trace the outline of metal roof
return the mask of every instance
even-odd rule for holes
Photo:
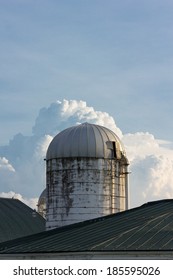
[[[94,124],[84,123],[79,125],[68,128],[57,134],[49,145],[46,157],[47,160],[55,158],[74,157],[83,157],[106,158],[112,158],[111,143],[115,142],[117,152],[125,154],[125,151],[121,142],[117,135],[108,128]]]
[[[19,200],[15,199],[4,198],[0,198],[0,242],[17,238],[36,233],[41,232],[45,229],[45,219],[42,218],[37,212],[26,205]]]
[[[173,199],[147,203],[139,207],[115,214],[59,228],[34,235],[18,239],[0,244],[0,254],[31,253],[45,253],[78,252],[118,252],[123,251],[127,252],[134,251],[164,251],[166,250],[173,251]]]

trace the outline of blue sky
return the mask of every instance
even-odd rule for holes
[[[88,121],[106,126],[118,133],[125,146],[130,164],[130,174],[129,179],[131,203],[131,207],[140,205],[148,201],[173,197],[173,131],[172,127],[173,109],[173,0],[107,0],[0,0],[0,125],[1,129],[0,138],[0,196],[12,197],[15,195],[29,205],[35,207],[39,196],[45,187],[45,164],[43,160],[48,146],[53,136],[63,129],[76,123]]]
[[[108,0],[49,0],[0,0],[0,37],[1,41],[0,48],[0,117],[1,135],[0,144],[6,144],[12,138],[15,133],[21,132],[27,135],[31,134],[33,124],[40,108],[47,106],[58,99],[73,99],[86,101],[88,106],[92,106],[97,110],[105,111],[112,115],[124,133],[140,131],[148,131],[158,138],[173,140],[172,120],[173,114],[173,80],[172,76],[173,70],[173,1],[147,0],[143,1],[133,0]]]

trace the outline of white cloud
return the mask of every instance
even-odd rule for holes
[[[11,164],[9,163],[8,159],[7,159],[4,157],[1,158],[0,156],[0,171],[5,170],[7,170],[11,172],[15,172],[15,170]]]
[[[136,206],[148,201],[169,198],[173,197],[173,180],[172,176],[173,172],[173,156],[172,143],[168,142],[169,141],[155,139],[153,135],[148,133],[139,132],[134,134],[128,134],[124,135],[122,140],[125,144],[128,157],[130,161],[130,167],[131,172],[130,179],[131,206]]]
[[[99,111],[95,111],[93,107],[88,107],[86,103],[87,102],[82,101],[70,100],[71,101],[66,100],[62,100],[64,101],[59,103],[62,107],[61,111],[61,115],[66,121],[75,118],[77,123],[89,122],[97,124],[104,126],[106,126],[115,132],[120,138],[122,137],[122,133],[120,129],[116,126],[114,119],[108,113]]]
[[[85,122],[90,122],[102,125],[107,126],[111,129],[121,138],[122,134],[121,130],[117,127],[113,118],[108,113],[99,111],[95,111],[93,107],[88,107],[86,102],[82,101],[72,100],[69,101],[64,99],[63,101],[58,101],[53,103],[47,108],[43,108],[41,109],[34,125],[33,130],[34,135],[39,136],[43,136],[47,134],[54,135],[58,132],[70,126]]]
[[[51,136],[47,135],[39,137],[31,136],[24,136],[21,134],[17,134],[9,143],[9,145],[4,147],[0,147],[0,155],[3,155],[6,160],[3,160],[4,166],[0,170],[0,192],[6,192],[13,191],[21,194],[26,197],[38,196],[45,187],[45,164],[44,160],[46,153],[47,148],[52,138]],[[16,171],[12,173],[13,168]],[[8,160],[10,161],[11,165],[9,164]]]
[[[46,136],[41,137],[36,144],[36,146],[34,152],[34,158],[36,158],[36,160],[39,159],[41,160],[44,159],[49,145],[53,138],[53,137],[49,135],[44,135]]]
[[[13,191],[22,194],[22,196],[28,197],[39,196],[42,191],[45,187],[45,164],[44,160],[48,146],[54,135],[60,131],[70,126],[86,121],[96,123],[107,126],[116,132],[121,136],[122,134],[120,129],[116,125],[112,117],[108,113],[96,111],[91,107],[87,106],[86,102],[73,100],[68,101],[66,100],[51,103],[49,107],[41,109],[33,127],[33,136],[25,136],[20,133],[16,134],[6,147],[2,146],[0,148],[0,156],[2,156],[3,168],[7,168],[8,173],[14,169],[15,170],[14,174],[7,174],[5,175],[0,172],[0,192],[8,192]]]
[[[25,136],[20,133],[16,134],[13,139],[9,142],[9,145],[0,147],[0,193],[16,194],[29,205],[35,205],[35,197],[39,197],[42,191],[45,187],[45,164],[44,159],[46,155],[47,148],[54,135],[66,128],[79,123],[88,122],[99,124],[107,127],[114,131],[122,140],[125,146],[130,164],[129,169],[131,173],[129,176],[130,187],[131,207],[140,205],[148,201],[165,198],[173,197],[173,181],[172,177],[173,171],[173,143],[166,141],[166,139],[157,139],[150,133],[139,132],[132,134],[127,134],[123,135],[121,131],[116,124],[114,120],[107,112],[95,111],[93,107],[88,107],[85,101],[69,100],[65,100],[52,103],[49,107],[41,109],[33,127],[33,136]]]
[[[168,198],[172,198],[173,196],[173,175],[172,177],[173,171],[173,159],[163,156],[156,156],[152,158],[152,165],[150,168],[150,177],[151,179],[147,187],[143,192],[144,197],[149,197],[151,193],[156,199],[159,197]]]

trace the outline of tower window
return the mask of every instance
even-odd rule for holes
[[[111,150],[112,152],[112,156],[113,158],[117,158],[116,149],[116,142],[114,141],[107,141],[106,144],[107,144],[107,148]]]

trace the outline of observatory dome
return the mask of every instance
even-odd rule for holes
[[[114,132],[107,128],[99,125],[87,123],[84,123],[79,125],[68,128],[56,135],[50,144],[47,152],[46,159],[48,160],[56,158],[84,157],[95,158],[119,158],[122,154],[125,155],[125,150],[119,138]]]

